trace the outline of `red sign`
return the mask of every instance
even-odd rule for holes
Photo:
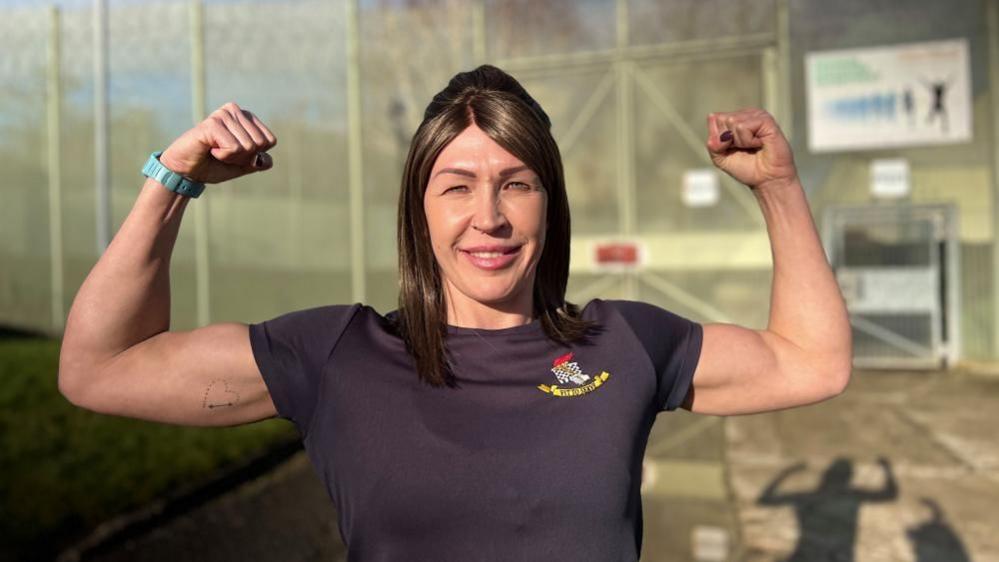
[[[634,266],[638,264],[639,260],[639,253],[638,244],[631,242],[612,242],[596,244],[595,249],[595,260],[598,265],[621,265]]]

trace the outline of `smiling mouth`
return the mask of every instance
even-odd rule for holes
[[[475,257],[486,258],[493,258],[512,253],[516,251],[516,249],[502,252],[498,251],[478,251],[472,252],[470,251],[466,252]]]
[[[514,261],[521,250],[522,246],[515,246],[506,248],[494,248],[482,249],[478,248],[464,249],[459,249],[460,252],[467,257],[470,263],[478,268],[486,270],[493,270],[500,269],[507,266]]]

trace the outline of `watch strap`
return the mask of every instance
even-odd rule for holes
[[[157,151],[152,153],[142,169],[142,174],[155,180],[161,184],[169,190],[191,198],[197,198],[204,191],[205,187],[204,183],[194,181],[170,170],[159,161],[159,157],[162,155],[163,151]]]

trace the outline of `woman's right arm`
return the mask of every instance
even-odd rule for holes
[[[71,403],[98,412],[176,424],[210,426],[240,424],[275,416],[275,409],[251,351],[247,324],[219,323],[188,331],[170,331],[170,298],[169,263],[188,198],[171,192],[152,179],[147,179],[129,215],[78,291],[68,316],[60,354],[59,389]],[[230,102],[173,142],[159,159],[167,168],[204,183],[216,183],[272,167],[270,157],[263,152],[276,145],[276,138],[255,116]]]

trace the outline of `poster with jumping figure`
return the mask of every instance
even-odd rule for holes
[[[809,128],[808,135],[809,149],[813,152],[843,151],[967,142],[971,140],[971,75],[968,43],[966,38],[868,48],[807,53],[805,62]]]

